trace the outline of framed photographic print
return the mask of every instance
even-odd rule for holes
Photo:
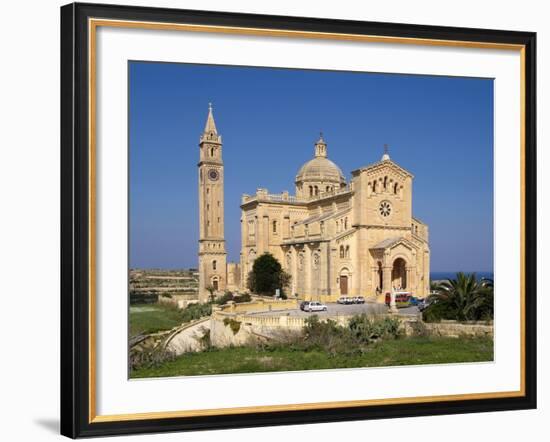
[[[536,316],[535,33],[105,5],[71,4],[61,8],[61,288],[61,434],[72,437],[275,425],[536,408]]]

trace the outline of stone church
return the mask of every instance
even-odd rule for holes
[[[429,294],[429,275],[430,255],[428,241],[428,226],[412,216],[412,193],[413,175],[391,159],[386,147],[380,161],[352,171],[349,182],[338,166],[328,158],[327,144],[321,135],[314,147],[314,157],[299,169],[295,179],[295,196],[286,191],[275,195],[260,187],[254,195],[243,194],[241,202],[241,244],[240,263],[227,263],[224,236],[224,213],[222,139],[218,133],[210,105],[205,129],[200,139],[199,188],[200,235],[199,244],[199,300],[208,300],[209,290],[246,290],[246,279],[256,258],[266,252],[273,254],[291,276],[291,285],[286,292],[301,299],[331,302],[342,296],[361,296],[384,303],[385,294],[393,290],[406,290],[421,298]]]

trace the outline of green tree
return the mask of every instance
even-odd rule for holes
[[[290,276],[283,270],[281,265],[277,259],[271,254],[266,252],[255,260],[251,271],[248,276],[247,285],[250,291],[254,293],[271,296],[275,294],[276,289],[280,289],[282,295],[289,284]]]
[[[443,281],[434,288],[436,293],[429,297],[431,304],[423,311],[423,316],[425,320],[430,321],[445,319],[452,319],[462,321],[468,320],[493,319],[493,296],[494,292],[492,280],[478,280],[475,273],[467,275],[459,271],[456,278]]]

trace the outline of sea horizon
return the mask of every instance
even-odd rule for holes
[[[461,271],[435,271],[430,273],[430,280],[456,279],[456,275]],[[462,272],[466,274],[474,274],[474,272],[479,280],[483,278],[488,279],[494,279],[494,271],[462,271]]]

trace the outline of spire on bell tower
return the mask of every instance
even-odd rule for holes
[[[199,147],[200,145],[200,161],[213,162],[222,162],[222,136],[218,134],[213,114],[212,103],[209,102],[208,113],[204,130],[200,137]]]
[[[213,114],[213,110],[212,103],[209,103],[208,114],[203,134],[201,136],[201,142],[205,141],[210,142],[221,143],[221,135],[218,134]]]
[[[212,133],[217,134],[217,131],[213,115],[213,111],[212,104],[211,101],[209,104],[208,115],[204,131],[204,133]]]
[[[315,144],[315,157],[327,157],[327,145],[323,138],[323,136],[322,132],[320,132],[320,136],[318,140]]]

